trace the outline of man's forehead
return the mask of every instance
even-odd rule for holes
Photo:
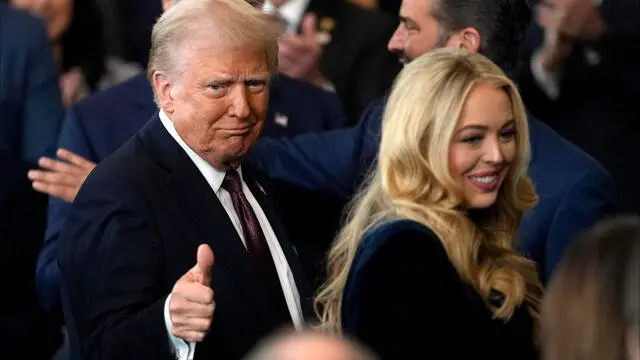
[[[400,8],[399,15],[402,18],[410,19],[415,21],[421,19],[428,17],[431,13],[431,8],[432,0],[403,0],[402,4]]]

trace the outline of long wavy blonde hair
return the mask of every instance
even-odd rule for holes
[[[452,263],[463,280],[473,286],[483,297],[496,318],[508,320],[516,308],[525,302],[534,319],[538,318],[542,288],[539,281],[535,263],[526,259],[513,250],[514,239],[523,212],[533,207],[537,200],[532,183],[526,173],[529,160],[528,128],[524,106],[516,87],[495,64],[480,54],[470,54],[464,51],[444,48],[430,52],[407,65],[397,78],[387,104],[382,125],[382,136],[377,165],[358,194],[352,201],[346,222],[328,253],[328,278],[316,297],[315,308],[321,322],[319,326],[328,331],[341,332],[341,314],[343,293],[354,257],[364,234],[373,227],[394,219],[410,219],[428,226],[441,240]],[[482,221],[472,221],[463,205],[464,197],[461,185],[454,180],[449,170],[448,155],[450,144],[465,102],[471,89],[477,84],[487,84],[506,91],[511,101],[516,131],[517,154],[501,187],[496,203],[488,209],[483,209]],[[498,309],[487,301],[492,289],[502,292],[506,298]]]

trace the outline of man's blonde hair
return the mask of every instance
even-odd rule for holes
[[[153,78],[156,73],[161,73],[171,77],[177,76],[184,70],[181,66],[180,61],[183,55],[181,51],[188,46],[188,42],[193,40],[208,41],[229,49],[245,49],[249,51],[265,51],[269,69],[272,74],[277,73],[278,61],[278,46],[277,39],[283,33],[284,28],[273,15],[263,13],[260,9],[254,6],[255,1],[239,0],[174,0],[172,6],[162,14],[153,27],[149,60],[147,73],[149,81],[153,82]]]
[[[316,310],[321,320],[321,327],[331,331],[341,332],[343,293],[354,257],[365,233],[382,223],[396,219],[410,219],[426,225],[439,237],[452,263],[463,280],[474,287],[486,301],[496,318],[508,319],[520,305],[526,305],[537,320],[542,290],[536,269],[536,264],[517,253],[513,246],[522,214],[533,207],[537,200],[533,185],[526,173],[529,160],[528,127],[523,103],[516,87],[495,64],[480,54],[470,54],[462,50],[444,48],[427,53],[406,66],[397,79],[387,104],[382,125],[382,136],[377,167],[352,202],[346,224],[341,230],[328,255],[328,278],[316,299]],[[517,135],[516,139],[517,155],[510,167],[495,205],[485,211],[483,221],[471,221],[464,206],[464,192],[449,171],[449,148],[464,105],[472,88],[480,84],[487,84],[503,91],[510,97]],[[505,295],[503,304],[497,307],[488,302],[493,288]]]

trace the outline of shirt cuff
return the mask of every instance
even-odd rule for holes
[[[170,345],[170,348],[172,351],[176,360],[193,360],[194,356],[196,342],[190,342],[188,343],[182,339],[174,336],[172,332],[172,324],[170,316],[169,307],[170,302],[172,294],[170,293],[165,302],[164,307],[164,318]]]
[[[540,54],[537,50],[533,55],[530,64],[533,77],[536,83],[549,99],[554,100],[558,99],[560,94],[560,79],[561,75],[560,72],[550,72],[543,68],[540,58]]]

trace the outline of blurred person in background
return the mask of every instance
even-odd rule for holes
[[[41,20],[21,10],[0,2],[0,280],[5,290],[0,300],[0,346],[2,359],[33,358],[39,360],[48,360],[61,344],[62,336],[58,322],[43,310],[36,298],[34,267],[44,230],[47,199],[33,190],[25,177],[27,170],[34,165],[39,157],[53,154],[64,112],[58,84],[58,75],[44,24]]]
[[[377,357],[372,353],[353,340],[323,332],[307,329],[296,331],[286,329],[264,339],[256,345],[255,349],[242,359],[245,360],[377,360]]]
[[[352,336],[385,359],[436,358],[464,359],[473,357],[512,360],[539,359],[533,336],[543,290],[534,263],[515,251],[516,232],[523,214],[535,205],[537,197],[527,171],[530,154],[526,113],[516,87],[495,64],[482,55],[464,50],[444,48],[432,51],[414,60],[404,68],[396,81],[385,110],[377,166],[353,201],[347,220],[328,254],[328,279],[315,300],[323,329]]]
[[[640,360],[640,218],[636,216],[622,216],[601,222],[569,248],[566,255],[549,287],[543,306],[542,315],[542,335],[544,360]]]
[[[266,11],[277,11],[289,30],[279,39],[279,71],[291,77],[306,81],[330,91],[335,91],[340,98],[350,124],[356,123],[360,114],[369,102],[386,94],[400,68],[394,56],[386,51],[385,45],[397,23],[388,15],[372,9],[365,9],[345,0],[268,0],[263,3]]]
[[[141,71],[140,67],[125,63],[117,58],[108,56],[104,36],[102,15],[99,8],[93,0],[8,0],[12,6],[24,9],[43,19],[47,26],[49,38],[53,45],[53,52],[60,75],[60,86],[64,104],[70,106],[88,94],[108,87],[121,82],[127,79]]]
[[[15,9],[0,1],[0,151],[11,154],[22,161],[35,165],[39,157],[54,155],[59,132],[64,115],[64,110],[58,85],[58,75],[45,28],[40,20],[23,11]]]
[[[525,63],[519,81],[524,100],[531,112],[568,140],[575,144],[603,165],[611,174],[616,183],[618,211],[640,213],[640,188],[636,184],[640,173],[637,167],[628,165],[635,163],[640,155],[640,148],[634,145],[640,129],[640,114],[637,105],[640,88],[640,68],[637,63],[640,56],[640,0],[547,0],[532,2],[535,18],[527,34],[523,55]]]

